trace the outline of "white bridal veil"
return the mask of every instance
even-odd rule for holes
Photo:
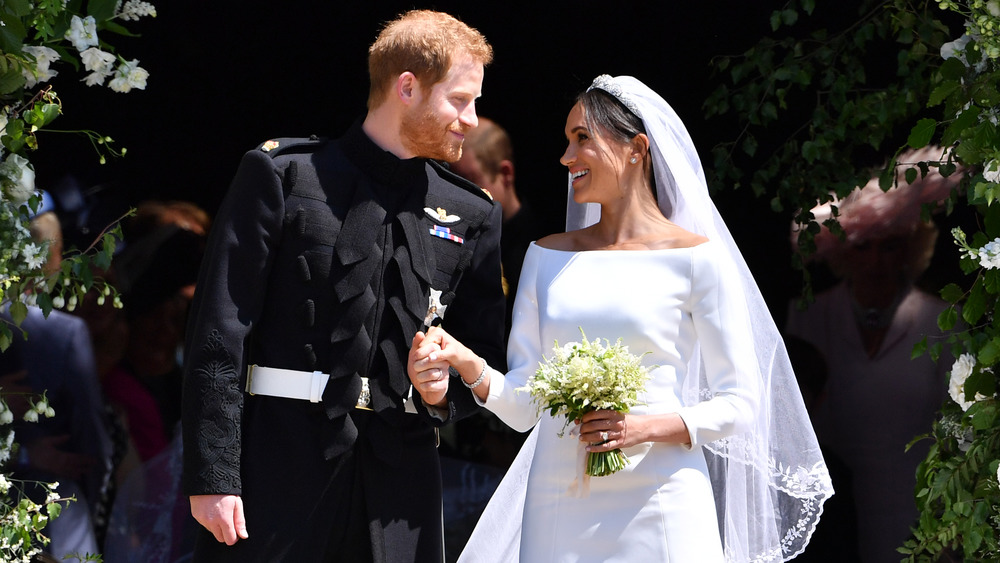
[[[830,478],[795,379],[784,343],[753,277],[727,227],[711,199],[697,151],[683,123],[664,99],[634,77],[601,75],[589,87],[607,91],[642,119],[649,139],[659,206],[664,215],[679,226],[724,244],[740,276],[725,283],[739,284],[745,297],[762,391],[757,416],[750,430],[703,446],[715,493],[721,533],[727,561],[737,563],[789,560],[803,551],[818,522],[824,501],[833,494]],[[516,561],[525,488],[535,441],[533,431],[487,507],[461,560],[482,560],[482,554],[499,554],[495,561]],[[702,374],[699,350],[690,362],[683,399],[687,406],[712,396]],[[598,221],[600,210],[597,204],[577,205],[569,194],[566,230],[578,229]]]

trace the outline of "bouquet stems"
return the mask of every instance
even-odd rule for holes
[[[628,465],[629,461],[626,455],[619,449],[605,452],[589,452],[587,456],[586,469],[586,474],[592,476],[606,476],[617,472],[623,469]]]

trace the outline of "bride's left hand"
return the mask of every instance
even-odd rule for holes
[[[630,424],[634,422],[634,416],[611,410],[599,410],[586,413],[580,420],[580,440],[588,444],[587,451],[598,452],[630,447],[638,443],[631,440],[628,432]]]

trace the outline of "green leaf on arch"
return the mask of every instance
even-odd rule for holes
[[[930,143],[937,125],[937,121],[930,118],[924,118],[919,120],[915,126],[911,130],[907,140],[908,146],[915,149],[923,148]]]

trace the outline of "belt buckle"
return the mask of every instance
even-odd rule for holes
[[[251,396],[255,395],[252,391],[252,387],[254,368],[256,368],[258,364],[252,364],[247,366],[247,377],[245,391]]]
[[[370,407],[371,399],[369,380],[367,377],[361,377],[362,387],[356,403],[355,408],[362,410],[373,411]]]

